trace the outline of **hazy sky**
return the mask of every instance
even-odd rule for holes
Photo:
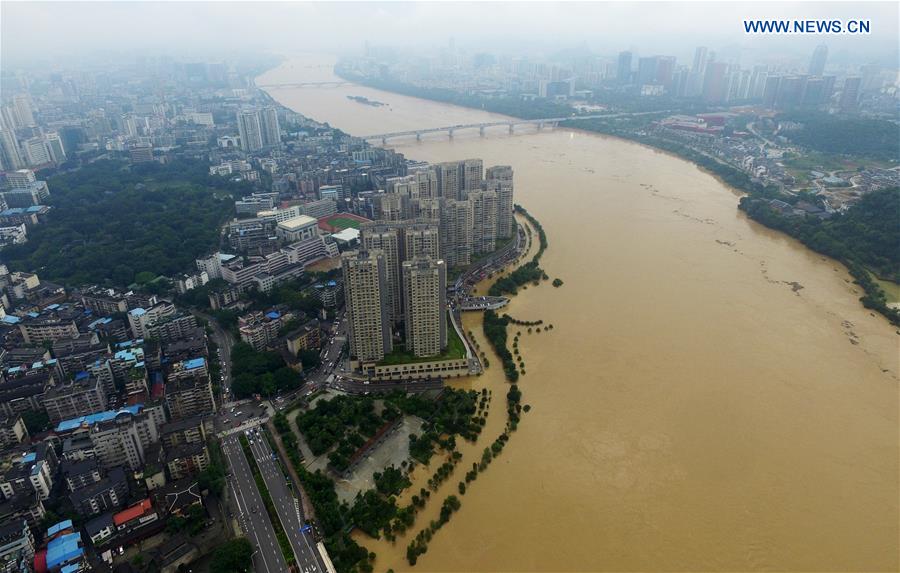
[[[899,2],[749,2],[523,3],[425,2],[352,3],[276,2],[26,2],[3,0],[0,4],[0,55],[7,66],[30,60],[57,60],[63,56],[83,56],[98,52],[123,54],[170,55],[185,58],[200,58],[216,54],[253,51],[286,52],[313,51],[340,53],[359,53],[366,40],[378,45],[423,46],[445,45],[452,36],[460,49],[549,52],[558,49],[582,46],[602,55],[632,48],[641,54],[671,54],[688,61],[695,45],[707,45],[724,57],[750,64],[784,57],[807,57],[816,43],[828,44],[832,62],[878,60],[886,65],[897,61]],[[873,33],[867,36],[747,36],[741,21],[746,18],[813,18],[870,19]]]

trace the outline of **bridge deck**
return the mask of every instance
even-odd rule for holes
[[[479,128],[483,129],[501,126],[513,127],[519,125],[536,125],[574,120],[611,118],[629,116],[644,115],[650,113],[666,113],[664,112],[641,112],[639,113],[601,114],[576,116],[530,119],[515,119],[509,120],[455,125],[394,132],[371,135],[360,137],[365,140],[376,139],[386,139],[414,135],[418,136],[431,133],[450,132],[458,130]]]

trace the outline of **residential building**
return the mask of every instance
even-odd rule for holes
[[[468,194],[468,200],[471,206],[473,226],[472,233],[472,254],[477,255],[491,252],[495,249],[498,232],[498,198],[496,192],[489,191],[473,191]]]
[[[34,539],[27,521],[23,519],[14,519],[0,524],[0,573],[26,573],[32,570],[35,551]]]
[[[64,338],[72,338],[78,336],[78,330],[77,326],[73,320],[60,318],[48,317],[39,317],[24,320],[19,323],[19,328],[23,337],[25,344],[31,345],[33,344],[38,345],[46,342]]]
[[[461,201],[449,199],[442,199],[440,210],[440,220],[441,254],[449,267],[470,265],[472,250],[472,235],[473,219],[471,206],[468,201]]]
[[[193,475],[205,470],[210,463],[208,450],[203,442],[196,442],[177,445],[172,448],[167,448],[165,461],[168,471],[170,479],[177,480]]]
[[[401,321],[403,315],[401,287],[402,283],[401,270],[401,243],[400,238],[401,230],[396,226],[383,223],[371,222],[360,225],[360,243],[362,251],[378,251],[384,256],[387,305],[387,313],[390,321]]]
[[[271,310],[265,313],[258,311],[239,317],[238,328],[241,339],[251,345],[255,350],[260,351],[270,346],[277,340],[279,331],[285,323],[293,318],[293,314],[283,315],[279,310]]]
[[[108,511],[119,509],[124,505],[128,494],[128,486],[124,471],[118,467],[110,470],[106,477],[97,482],[72,492],[69,498],[76,511],[83,516],[93,516]]]
[[[370,251],[363,250],[345,253],[341,256],[350,340],[350,350],[351,358],[361,363],[373,363],[382,359],[392,348],[389,307],[386,257],[382,251]]]
[[[184,418],[202,414],[214,413],[216,409],[211,381],[206,373],[198,373],[194,375],[172,379],[167,382],[165,388],[165,397],[167,408],[172,419]]]
[[[298,353],[304,350],[318,350],[321,345],[321,330],[319,321],[314,319],[289,332],[284,335],[285,345],[291,356],[297,356]]]
[[[28,431],[20,414],[15,414],[10,416],[4,416],[0,417],[0,450],[2,450],[20,444],[29,437]]]
[[[405,300],[406,316],[405,322],[406,350],[419,358],[439,355],[447,344],[446,275],[446,267],[443,260],[438,260],[428,257],[417,257],[403,262],[403,292]]]
[[[75,379],[55,386],[44,392],[43,404],[52,422],[57,422],[74,418],[86,412],[97,412],[105,410],[107,403],[107,395],[102,383],[98,378],[91,376],[86,371],[76,374]]]

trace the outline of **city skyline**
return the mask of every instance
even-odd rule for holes
[[[39,59],[47,63],[64,59],[127,54],[195,54],[199,57],[241,53],[291,53],[314,50],[342,54],[362,52],[366,42],[381,43],[386,37],[402,48],[457,45],[472,50],[492,50],[549,55],[562,50],[587,49],[608,56],[625,49],[650,54],[667,52],[688,59],[698,36],[731,61],[750,65],[786,59],[801,59],[818,44],[829,43],[832,61],[842,63],[863,59],[894,67],[898,67],[898,6],[894,3],[865,2],[711,3],[658,2],[654,3],[479,3],[479,19],[462,18],[449,3],[222,3],[167,3],[140,2],[104,4],[104,19],[83,17],[92,3],[41,3],[7,2],[4,6],[2,46],[7,66]],[[785,37],[745,34],[741,25],[744,18],[863,18],[873,22],[870,35],[810,35]],[[37,45],[26,40],[27,31],[40,25],[46,39]],[[153,34],[134,35],[130,30],[137,20]],[[337,34],[321,25],[328,21],[342,21],[341,31]],[[239,50],[227,39],[241,37]],[[442,22],[442,31],[435,35],[434,22]],[[622,22],[635,22],[641,26],[621,26]]]

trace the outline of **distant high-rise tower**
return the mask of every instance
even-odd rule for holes
[[[844,81],[840,99],[840,106],[843,111],[855,111],[858,106],[862,77],[847,77]]]
[[[29,97],[25,94],[19,94],[13,98],[15,110],[18,120],[18,125],[27,127],[36,125]]]
[[[822,44],[816,47],[811,57],[808,70],[809,75],[816,76],[822,76],[824,72],[825,67],[828,54],[828,49],[826,45]]]
[[[446,346],[447,335],[446,286],[446,268],[444,261],[426,257],[417,257],[403,263],[403,290],[407,312],[405,322],[406,350],[418,357],[438,356]]]
[[[712,103],[719,103],[725,100],[727,93],[727,87],[726,74],[728,66],[725,62],[710,62],[707,67],[706,73],[704,78],[703,95],[704,101]]]
[[[237,120],[239,132],[241,149],[247,152],[257,151],[263,147],[261,128],[258,114],[253,110],[244,110],[237,113]]]
[[[637,83],[639,86],[655,84],[656,80],[657,67],[658,61],[656,57],[644,57],[639,58],[638,65]]]
[[[708,62],[708,48],[701,46],[696,48],[692,67],[690,71],[697,73],[702,77],[705,73]]]
[[[267,147],[279,146],[280,142],[280,127],[276,109],[272,106],[260,109],[239,111],[237,115],[237,120],[242,149],[247,152],[252,152]]]
[[[0,168],[6,171],[10,171],[18,169],[24,166],[15,136],[11,130],[0,127]]]
[[[258,111],[262,140],[264,147],[276,146],[280,145],[281,140],[280,135],[280,127],[276,107],[266,107]]]
[[[633,56],[631,51],[623,51],[618,55],[617,75],[616,77],[619,84],[625,85],[630,83],[631,79],[632,58]]]
[[[385,256],[379,251],[360,251],[343,253],[341,261],[350,338],[350,350],[351,358],[364,364],[377,362],[392,350],[391,330],[388,315],[386,272]]]

